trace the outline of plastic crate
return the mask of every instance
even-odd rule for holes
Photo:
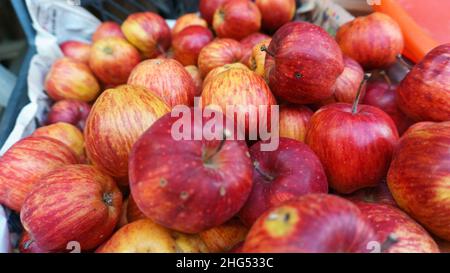
[[[135,12],[151,10],[158,12],[164,17],[169,19],[173,19],[184,13],[193,12],[197,11],[199,0],[103,0],[68,0],[68,3],[79,4],[88,9],[103,21],[114,21],[121,23],[130,14]],[[16,120],[22,108],[29,103],[27,92],[28,88],[27,81],[27,77],[30,64],[32,57],[36,54],[35,39],[35,32],[32,26],[32,22],[26,7],[25,0],[10,0],[26,36],[28,47],[27,52],[22,62],[22,66],[18,75],[16,85],[12,92],[11,96],[0,120],[0,148],[4,143],[15,126]]]

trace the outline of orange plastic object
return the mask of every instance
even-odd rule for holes
[[[400,24],[405,38],[405,47],[404,55],[413,61],[418,62],[431,50],[439,45],[450,42],[450,1],[436,0],[381,0],[381,5],[373,5],[374,10],[388,14]]]

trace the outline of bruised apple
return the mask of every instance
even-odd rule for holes
[[[244,244],[242,252],[246,253],[283,253],[287,252],[304,253],[368,253],[370,244],[377,239],[371,224],[363,215],[356,205],[351,202],[336,196],[323,194],[309,194],[286,202],[279,206],[272,208],[263,214],[251,228]]]
[[[191,234],[200,232],[222,224],[231,219],[241,208],[248,197],[252,184],[251,178],[252,167],[245,142],[225,138],[228,130],[224,126],[224,121],[220,116],[221,112],[215,112],[214,116],[218,115],[221,122],[214,123],[215,137],[209,140],[202,134],[198,140],[194,140],[194,132],[207,131],[209,124],[218,120],[199,116],[200,120],[194,121],[194,108],[187,108],[182,118],[168,114],[157,121],[143,134],[133,147],[130,157],[129,173],[131,192],[140,210],[148,217],[157,223],[174,230]]]
[[[113,179],[102,173],[93,166],[85,165],[67,165],[52,171],[40,179],[26,197],[20,214],[22,223],[25,229],[40,248],[49,251],[58,251],[66,249],[69,242],[75,241],[79,243],[82,251],[93,250],[111,235],[118,221],[122,204],[122,196]]]
[[[64,165],[75,164],[79,162],[77,157],[71,149],[63,143],[55,139],[46,137],[29,137],[19,141],[10,148],[0,159],[0,203],[17,212],[21,210],[25,198],[33,186],[39,179],[55,169]]]
[[[46,77],[44,86],[45,90],[51,99],[57,101],[65,99],[74,99],[89,102],[95,99],[100,92],[100,86],[89,67],[85,64],[68,58],[63,58],[54,62],[49,72]]]
[[[123,179],[128,175],[128,157],[133,145],[143,132],[149,128],[157,119],[169,111],[167,104],[159,97],[153,93],[139,87],[126,85],[123,85],[116,88],[104,91],[95,103],[88,118],[84,132],[87,154],[90,160],[103,171],[111,176]]]
[[[153,59],[151,60],[147,60],[139,64],[132,72],[128,80],[129,85],[144,87],[148,92],[152,92],[160,97],[172,108],[178,105],[193,105],[196,92],[196,87],[190,74],[186,70],[178,61],[170,59]]]
[[[126,225],[120,229],[104,244],[95,251],[98,253],[206,253],[209,251],[198,235],[189,235],[176,232],[159,225],[149,219],[142,219]]]

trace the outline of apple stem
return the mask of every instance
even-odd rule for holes
[[[273,181],[275,178],[272,176],[264,172],[260,169],[260,165],[259,162],[255,161],[254,162],[253,164],[256,171],[267,180],[269,181]]]
[[[35,240],[31,239],[27,241],[23,244],[25,245],[23,246],[25,250],[29,249],[32,243],[33,245],[34,241]]]
[[[356,114],[358,110],[358,106],[360,101],[362,90],[367,81],[369,80],[372,75],[371,73],[366,73],[364,76],[364,77],[360,84],[355,100],[353,104],[352,110],[352,114]]]
[[[265,52],[272,57],[276,58],[275,57],[275,54],[274,54],[270,51],[269,50],[264,44],[262,47],[261,45],[261,51]]]
[[[400,63],[401,64],[406,68],[409,70],[411,70],[412,66],[409,62],[406,61],[404,57],[400,54],[396,56],[397,59]]]
[[[385,70],[382,70],[380,73],[386,82],[389,86],[391,89],[392,83],[392,82]]]
[[[224,133],[224,137],[221,141],[219,145],[214,151],[215,152],[209,153],[204,151],[203,154],[203,161],[207,166],[211,165],[211,160],[216,154],[220,152],[224,145],[227,139],[225,134]]]
[[[394,245],[399,242],[398,236],[396,234],[392,233],[390,234],[389,234],[387,238],[383,243],[381,246],[381,252],[383,253],[393,246]]]

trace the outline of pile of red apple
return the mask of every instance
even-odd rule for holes
[[[91,44],[68,40],[60,46],[65,56],[54,63],[45,80],[45,90],[54,103],[48,115],[47,124],[17,143],[0,158],[0,203],[19,214],[25,231],[19,247],[22,252],[66,252],[69,244],[75,242],[86,252],[439,252],[437,241],[450,241],[450,44],[439,46],[413,67],[400,84],[393,83],[384,71],[394,64],[404,49],[403,37],[397,22],[381,12],[358,18],[340,28],[335,39],[320,27],[306,22],[292,22],[296,9],[295,0],[201,0],[199,14],[187,14],[178,19],[174,28],[170,29],[163,18],[152,12],[133,13],[121,25],[111,22],[104,22],[93,35]],[[169,113],[177,105],[193,106],[195,96],[201,97],[202,105],[241,105],[244,112],[253,106],[280,106],[279,128],[281,137],[278,149],[268,153],[261,149],[265,141],[253,143],[231,139],[219,140],[174,140],[170,130],[178,118]],[[204,129],[191,116],[193,131]],[[215,128],[224,133],[226,128]]]

